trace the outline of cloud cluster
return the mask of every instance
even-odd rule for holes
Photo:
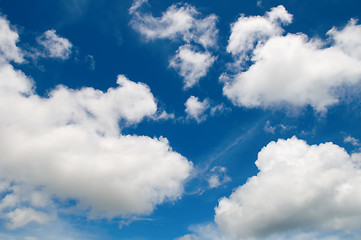
[[[326,111],[327,107],[337,103],[342,96],[340,88],[351,86],[359,83],[361,78],[361,64],[360,51],[361,25],[357,25],[355,20],[351,20],[347,26],[340,30],[333,28],[328,32],[329,40],[325,41],[315,38],[309,38],[303,33],[282,35],[284,31],[280,25],[291,23],[293,17],[282,6],[273,9],[264,16],[246,17],[242,16],[232,26],[232,31],[227,49],[235,58],[236,64],[247,65],[246,60],[250,59],[252,63],[247,69],[234,75],[223,74],[221,78],[224,83],[223,93],[237,106],[270,108],[269,107],[288,105],[299,107],[310,105],[317,111],[322,112]]]
[[[325,236],[330,232],[336,231],[346,234],[361,227],[361,195],[359,189],[361,182],[361,172],[359,158],[349,155],[343,148],[331,143],[316,145],[309,145],[305,142],[294,137],[293,138],[270,143],[262,149],[256,162],[259,172],[256,176],[249,178],[247,182],[235,190],[230,197],[221,199],[216,209],[215,221],[220,229],[226,234],[237,239],[266,239],[274,237],[299,231],[304,232],[323,232]]]
[[[59,201],[75,200],[77,207],[85,211],[89,218],[112,218],[118,216],[126,217],[134,215],[142,215],[151,213],[155,206],[165,201],[178,199],[183,194],[183,183],[192,169],[192,163],[182,156],[172,150],[166,138],[151,138],[146,136],[122,135],[120,130],[125,126],[138,123],[147,117],[156,119],[157,110],[156,100],[146,84],[133,82],[120,74],[117,79],[118,87],[110,88],[105,92],[88,87],[76,90],[60,85],[50,92],[46,98],[35,94],[35,83],[21,71],[15,69],[8,61],[12,60],[22,62],[21,50],[15,46],[19,36],[11,29],[7,20],[0,18],[0,36],[11,34],[0,43],[0,49],[8,49],[7,46],[14,46],[13,50],[3,50],[0,55],[0,140],[0,175],[3,181],[11,184],[1,189],[2,198],[0,202],[2,215],[9,220],[8,227],[15,228],[23,226],[30,222],[42,223],[51,219],[54,215],[47,212],[54,202],[48,200],[55,197]],[[21,186],[26,183],[33,192],[15,191],[13,186]],[[65,53],[54,50],[54,55]],[[34,199],[29,201],[23,199]]]
[[[132,16],[130,24],[137,31],[147,40],[163,39],[178,40],[183,40],[186,44],[178,48],[176,55],[170,61],[170,67],[174,68],[184,78],[185,88],[189,88],[198,83],[200,79],[206,75],[208,70],[216,59],[207,49],[215,47],[217,42],[218,30],[216,27],[217,17],[212,14],[204,18],[199,17],[200,13],[192,6],[188,4],[176,4],[172,5],[159,17],[155,17],[148,13],[142,12],[142,6],[148,1],[144,0],[134,1],[129,11]],[[202,47],[204,51],[197,50],[196,45]]]

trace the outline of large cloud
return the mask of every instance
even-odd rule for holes
[[[234,75],[223,75],[221,79],[225,81],[223,92],[235,105],[250,107],[259,107],[266,108],[285,104],[300,107],[310,104],[316,111],[325,111],[327,107],[338,102],[342,95],[338,88],[352,86],[360,82],[361,76],[361,57],[360,52],[361,26],[356,24],[356,20],[351,20],[349,24],[341,30],[334,28],[327,33],[333,42],[328,46],[328,42],[315,38],[310,39],[303,33],[282,35],[283,30],[280,26],[281,23],[290,23],[292,18],[282,6],[273,9],[263,17],[241,17],[232,26],[232,31],[227,50],[234,55],[237,64],[246,65],[248,55],[253,62],[249,68]]]
[[[269,143],[259,154],[256,164],[260,172],[233,192],[230,197],[221,199],[216,209],[215,221],[223,232],[237,239],[266,239],[284,234],[303,232],[321,232],[320,236],[325,236],[331,232],[342,232],[334,236],[342,235],[346,238],[347,234],[361,227],[361,196],[360,189],[361,179],[360,158],[356,156],[350,156],[343,148],[331,143],[316,145],[309,145],[305,142],[294,137],[293,138]],[[298,234],[298,239],[306,239],[301,238],[302,234]]]
[[[52,203],[38,205],[52,196],[63,201],[74,199],[80,208],[89,211],[89,217],[97,218],[102,217],[111,218],[118,216],[142,215],[151,213],[155,206],[167,200],[176,200],[182,195],[184,182],[192,168],[192,164],[179,154],[173,151],[165,138],[152,138],[145,136],[121,135],[121,127],[138,123],[146,117],[156,118],[157,110],[156,101],[147,85],[133,82],[120,74],[117,80],[118,86],[105,92],[88,87],[76,91],[61,85],[49,92],[48,97],[41,97],[34,92],[34,82],[22,72],[16,69],[6,61],[10,59],[21,61],[20,49],[16,48],[11,53],[3,52],[0,56],[0,135],[0,174],[5,184],[1,191],[5,196],[0,203],[0,210],[5,218],[10,219],[9,228],[20,227],[30,222],[44,223],[55,215],[46,210]],[[14,190],[14,186],[24,186],[24,184],[37,191],[36,201],[30,200],[35,192],[23,193]],[[8,33],[9,26],[1,28],[1,35]],[[14,38],[7,44],[14,47],[18,37]],[[1,18],[0,23],[9,23]],[[10,32],[16,37],[16,32]]]

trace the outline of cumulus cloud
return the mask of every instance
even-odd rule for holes
[[[284,31],[281,26],[281,24],[286,25],[292,23],[292,15],[287,12],[283,6],[277,6],[279,7],[272,8],[270,12],[267,12],[265,16],[255,16],[247,17],[243,15],[239,17],[237,21],[231,25],[231,33],[230,37],[228,41],[227,52],[238,58],[238,63],[248,59],[248,55],[250,51],[254,49],[257,44],[262,44],[271,37],[279,35],[283,33]]]
[[[176,54],[170,61],[169,66],[175,69],[184,79],[184,88],[186,89],[191,87],[198,83],[199,79],[205,76],[216,59],[207,49],[215,47],[217,43],[218,30],[216,26],[217,21],[217,17],[213,14],[203,18],[200,17],[200,13],[192,6],[188,4],[175,4],[171,6],[163,13],[161,17],[155,17],[148,13],[141,11],[142,6],[148,2],[145,0],[136,0],[128,11],[132,15],[132,19],[130,23],[132,27],[148,40],[162,39],[181,40],[186,43],[177,50]],[[205,51],[197,50],[196,45],[203,47]]]
[[[51,29],[44,32],[41,36],[37,38],[38,43],[44,48],[45,52],[40,55],[44,57],[57,58],[64,60],[68,59],[72,51],[71,52],[72,47],[72,43],[67,39],[59,36],[57,35],[55,30]]]
[[[297,239],[302,239],[298,233],[319,233],[319,237],[326,236],[331,232],[337,232],[335,236],[343,235],[346,237],[361,226],[361,195],[359,189],[361,182],[360,158],[350,156],[343,148],[331,143],[316,145],[309,145],[305,142],[294,137],[293,138],[270,143],[260,151],[256,162],[259,172],[256,176],[249,178],[247,182],[235,190],[230,197],[221,198],[215,210],[215,221],[223,233],[239,239],[272,239],[289,234]]]
[[[309,38],[303,33],[282,35],[283,30],[280,26],[291,22],[292,18],[283,7],[274,8],[263,17],[242,17],[232,25],[232,31],[227,50],[234,55],[237,64],[246,64],[244,56],[249,57],[252,62],[248,69],[234,74],[222,74],[221,79],[224,83],[223,93],[236,105],[240,106],[269,108],[269,107],[289,105],[297,107],[308,105],[312,106],[316,111],[325,112],[329,106],[337,103],[342,96],[340,88],[354,85],[360,82],[361,76],[361,60],[359,51],[361,35],[361,25],[357,25],[355,20],[351,20],[347,26],[340,30],[333,28],[328,33],[329,38],[333,41],[331,45],[326,41],[315,38]]]
[[[186,108],[185,111],[187,114],[187,118],[190,118],[195,120],[199,123],[205,120],[207,116],[205,113],[207,109],[209,109],[210,106],[209,101],[208,99],[205,99],[202,101],[199,100],[198,97],[192,96],[188,98],[185,104]]]
[[[187,44],[182,46],[177,50],[176,54],[170,61],[169,66],[173,68],[178,71],[180,75],[184,78],[184,88],[189,88],[193,86],[198,83],[200,78],[206,76],[208,70],[213,64],[216,58],[216,57],[212,56],[209,52],[204,52],[204,53],[193,50],[191,45]]]
[[[19,36],[17,32],[12,30],[9,21],[4,17],[0,16],[0,50],[1,58],[4,58],[4,60],[18,62],[16,63],[20,63],[24,61],[22,51],[18,48],[17,48],[16,44],[19,40]]]
[[[3,211],[8,212],[9,228],[20,227],[31,222],[43,223],[49,219],[44,211],[38,211],[38,208],[46,208],[53,203],[46,203],[46,196],[56,197],[60,202],[72,199],[76,201],[76,207],[85,211],[89,218],[112,218],[117,216],[126,217],[151,213],[156,205],[180,198],[183,192],[183,183],[192,169],[192,163],[182,156],[172,150],[167,139],[162,137],[154,138],[143,136],[121,134],[122,128],[138,123],[147,117],[151,118],[157,115],[157,102],[147,85],[134,82],[119,74],[116,88],[109,88],[106,92],[87,87],[78,90],[70,89],[65,86],[58,86],[44,98],[34,92],[35,84],[30,78],[7,62],[10,54],[2,53],[0,57],[0,149],[2,156],[0,160],[0,175],[5,182],[13,182],[17,184],[27,184],[37,190],[38,196],[34,192],[28,194],[27,203],[19,199],[20,194],[13,191],[4,195],[0,203]],[[14,46],[18,38],[13,38]],[[9,188],[5,183],[3,189]]]

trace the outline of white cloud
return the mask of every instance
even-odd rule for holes
[[[333,45],[326,47],[326,42],[314,38],[310,39],[303,33],[282,35],[283,31],[278,23],[274,23],[270,19],[278,19],[286,23],[290,22],[292,18],[282,7],[277,7],[263,17],[241,17],[234,25],[227,50],[236,56],[236,63],[244,63],[244,56],[250,55],[253,63],[248,69],[233,76],[222,75],[221,79],[225,82],[223,93],[236,105],[248,107],[259,107],[266,108],[277,106],[291,105],[297,107],[308,105],[312,106],[316,111],[322,112],[326,111],[327,107],[338,102],[342,94],[338,89],[359,83],[361,78],[361,66],[360,55],[357,50],[361,45],[356,39],[361,39],[361,26],[352,21],[342,30],[333,29],[327,33],[334,41]],[[252,30],[250,22],[254,24],[257,31]],[[351,54],[352,49],[357,49]]]
[[[211,173],[208,179],[208,182],[209,188],[217,188],[222,185],[230,181],[231,181],[231,179],[226,173],[226,168],[221,166],[216,166],[212,168],[210,172]]]
[[[249,178],[247,182],[235,190],[230,197],[221,199],[216,209],[215,221],[224,234],[240,239],[277,239],[288,234],[299,235],[299,233],[317,233],[321,236],[329,236],[331,232],[336,232],[335,236],[346,236],[361,227],[361,195],[359,189],[361,182],[361,170],[357,162],[361,159],[351,157],[343,148],[331,143],[310,146],[306,142],[293,137],[293,138],[270,143],[262,149],[256,162],[259,172],[256,176]]]
[[[194,234],[187,234],[183,236],[175,239],[176,240],[198,240],[199,238]]]
[[[13,61],[19,63],[23,62],[24,61],[22,51],[18,48],[17,48],[16,44],[19,40],[19,36],[18,33],[12,30],[11,29],[9,21],[4,17],[0,16],[0,53],[1,57],[8,61]]]
[[[68,59],[71,53],[72,45],[72,44],[68,39],[61,37],[57,35],[55,30],[51,29],[52,30],[48,30],[41,35],[37,40],[39,44],[43,46],[45,50],[45,53],[42,53],[41,56],[46,57],[55,58],[59,58],[63,60],[64,60]]]
[[[129,14],[132,14],[140,8],[143,4],[148,3],[148,0],[134,0],[132,5],[129,9]]]
[[[354,146],[358,146],[360,145],[360,141],[357,139],[351,136],[348,136],[344,138],[344,142],[346,143],[350,143]]]
[[[129,11],[132,16],[132,19],[130,23],[133,28],[144,36],[147,40],[162,39],[175,39],[179,38],[182,39],[188,43],[192,41],[196,43],[201,44],[204,48],[213,47],[216,45],[218,30],[216,27],[217,17],[213,14],[203,18],[197,17],[201,14],[192,6],[187,4],[175,4],[171,6],[163,13],[161,17],[154,17],[150,14],[139,11],[139,8],[148,1],[136,0],[133,4]]]
[[[253,50],[256,45],[262,44],[271,37],[279,35],[285,31],[281,28],[281,24],[288,24],[292,22],[292,15],[287,12],[283,6],[277,6],[279,7],[272,8],[270,12],[267,12],[265,16],[258,16],[246,17],[243,15],[234,23],[231,26],[231,34],[228,42],[227,51],[238,58],[237,64],[244,60],[248,60],[249,51]]]
[[[23,73],[4,61],[0,65],[0,138],[0,175],[4,181],[2,189],[7,189],[6,182],[14,182],[21,185],[25,183],[38,190],[22,194],[14,190],[1,200],[3,212],[8,211],[7,217],[10,221],[8,227],[13,228],[20,227],[31,222],[43,223],[48,219],[46,213],[36,210],[40,208],[49,208],[52,203],[46,200],[46,196],[55,196],[60,202],[75,199],[78,207],[86,212],[90,218],[112,218],[117,216],[126,217],[151,213],[156,205],[180,198],[183,192],[183,183],[192,169],[192,163],[182,156],[172,150],[166,138],[151,138],[146,136],[122,135],[121,128],[131,124],[136,124],[146,117],[154,117],[157,113],[156,100],[147,85],[131,81],[121,74],[117,79],[118,86],[105,92],[88,87],[76,90],[61,86],[49,92],[48,97],[41,97],[34,92],[34,82]],[[0,57],[6,59],[6,53],[2,53]],[[21,196],[27,196],[26,204]],[[14,45],[18,39],[14,38]]]
[[[198,97],[192,96],[188,98],[185,104],[186,107],[185,111],[187,114],[187,118],[191,118],[196,120],[199,123],[205,120],[207,116],[205,113],[206,110],[209,109],[210,106],[209,101],[208,99],[205,99],[202,101],[199,100]]]
[[[177,50],[176,54],[170,61],[169,66],[173,68],[178,71],[180,75],[184,78],[184,88],[189,88],[193,86],[199,82],[200,78],[206,76],[208,70],[213,64],[216,58],[207,51],[203,53],[194,50],[191,45],[187,44],[182,46]]]
[[[39,212],[31,208],[19,208],[15,210],[15,211],[7,213],[6,216],[11,221],[5,226],[10,229],[14,229],[22,227],[32,222],[40,223],[40,224],[48,222],[52,217],[42,212]]]

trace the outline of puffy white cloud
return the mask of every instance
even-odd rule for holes
[[[39,44],[43,46],[45,50],[45,53],[41,54],[44,57],[59,58],[63,60],[68,59],[71,53],[72,44],[68,39],[61,37],[57,35],[55,30],[51,29],[52,30],[48,30],[41,35],[37,40]]]
[[[243,15],[239,17],[237,21],[231,25],[231,34],[228,42],[227,51],[238,58],[239,58],[238,63],[246,59],[249,51],[254,49],[257,44],[262,44],[271,37],[279,35],[284,32],[280,25],[283,24],[288,24],[292,22],[292,15],[287,12],[283,6],[277,6],[279,7],[272,8],[270,12],[267,12],[265,16],[255,16],[247,17]]]
[[[206,117],[205,111],[210,108],[209,100],[207,99],[205,99],[202,101],[199,100],[198,97],[192,96],[188,98],[185,104],[186,107],[185,111],[187,114],[187,118],[191,118],[196,120],[199,123],[205,120],[207,116]]]
[[[153,118],[157,116],[157,103],[147,84],[132,82],[121,74],[117,79],[118,86],[105,92],[88,87],[76,90],[61,85],[49,92],[48,97],[41,97],[34,92],[34,82],[22,72],[16,69],[9,63],[2,61],[0,65],[0,135],[0,175],[4,181],[0,185],[0,189],[9,189],[7,182],[13,182],[20,186],[25,183],[36,190],[31,191],[11,189],[10,193],[5,195],[0,203],[2,211],[10,221],[8,227],[13,228],[24,226],[30,222],[42,223],[48,220],[46,212],[37,210],[51,208],[52,203],[48,196],[53,196],[63,202],[73,198],[77,203],[77,207],[86,211],[90,218],[112,218],[117,216],[126,217],[151,213],[155,206],[169,200],[172,201],[180,198],[183,192],[183,183],[192,169],[192,163],[182,156],[172,150],[166,138],[151,138],[146,136],[122,135],[120,126],[124,127],[130,124],[136,124],[146,117]],[[1,57],[6,59],[6,53],[2,53]],[[18,39],[14,38],[14,45]]]
[[[204,48],[216,46],[218,31],[216,27],[217,17],[213,14],[203,18],[199,18],[199,12],[192,6],[188,4],[175,4],[171,6],[163,13],[161,17],[154,17],[148,13],[143,13],[140,9],[143,4],[148,2],[136,0],[133,4],[129,11],[132,16],[132,19],[130,23],[134,29],[143,35],[147,40],[162,39],[175,39],[180,38],[189,43],[192,41],[202,45]]]
[[[224,94],[236,105],[248,107],[259,107],[266,108],[275,106],[290,105],[298,107],[309,105],[319,112],[326,111],[327,107],[338,102],[342,94],[339,88],[351,86],[360,82],[361,76],[361,63],[358,51],[361,45],[357,39],[361,39],[361,26],[352,21],[342,30],[333,29],[327,33],[335,42],[330,46],[326,46],[326,42],[314,38],[310,39],[303,33],[282,35],[283,30],[275,23],[269,19],[278,19],[289,24],[291,18],[283,7],[277,7],[263,17],[252,17],[248,18],[242,17],[233,26],[229,44],[227,50],[236,55],[236,62],[244,63],[244,52],[249,52],[253,64],[246,70],[230,76],[224,73],[221,78],[225,83],[223,90]],[[255,23],[257,31],[251,31],[249,22]],[[357,49],[353,54],[351,49]]]
[[[5,59],[3,60],[18,62],[16,63],[20,63],[24,61],[22,51],[18,48],[17,48],[16,44],[19,40],[19,36],[18,33],[12,30],[11,29],[9,21],[4,17],[0,16],[0,57]]]
[[[301,232],[320,233],[320,236],[329,236],[329,232],[336,232],[335,236],[346,235],[361,227],[361,195],[359,189],[361,182],[361,171],[359,162],[360,158],[350,156],[343,148],[331,143],[310,146],[306,142],[293,137],[293,138],[270,143],[259,152],[256,164],[259,170],[257,176],[249,178],[247,182],[235,190],[230,197],[221,199],[216,209],[215,221],[224,234],[240,239],[275,239],[283,234],[291,233],[299,238]]]
[[[173,68],[178,71],[180,75],[184,78],[184,88],[189,88],[193,86],[198,83],[200,78],[204,77],[207,74],[208,70],[213,64],[216,58],[207,51],[203,53],[193,50],[191,45],[187,44],[182,46],[177,50],[176,54],[170,61],[169,66]]]
[[[347,25],[341,30],[338,30],[334,27],[326,33],[334,40],[334,42],[335,46],[339,47],[341,49],[347,54],[355,58],[361,59],[361,46],[360,42],[361,36],[361,29],[360,25],[357,25],[357,20],[353,19],[351,19]]]

